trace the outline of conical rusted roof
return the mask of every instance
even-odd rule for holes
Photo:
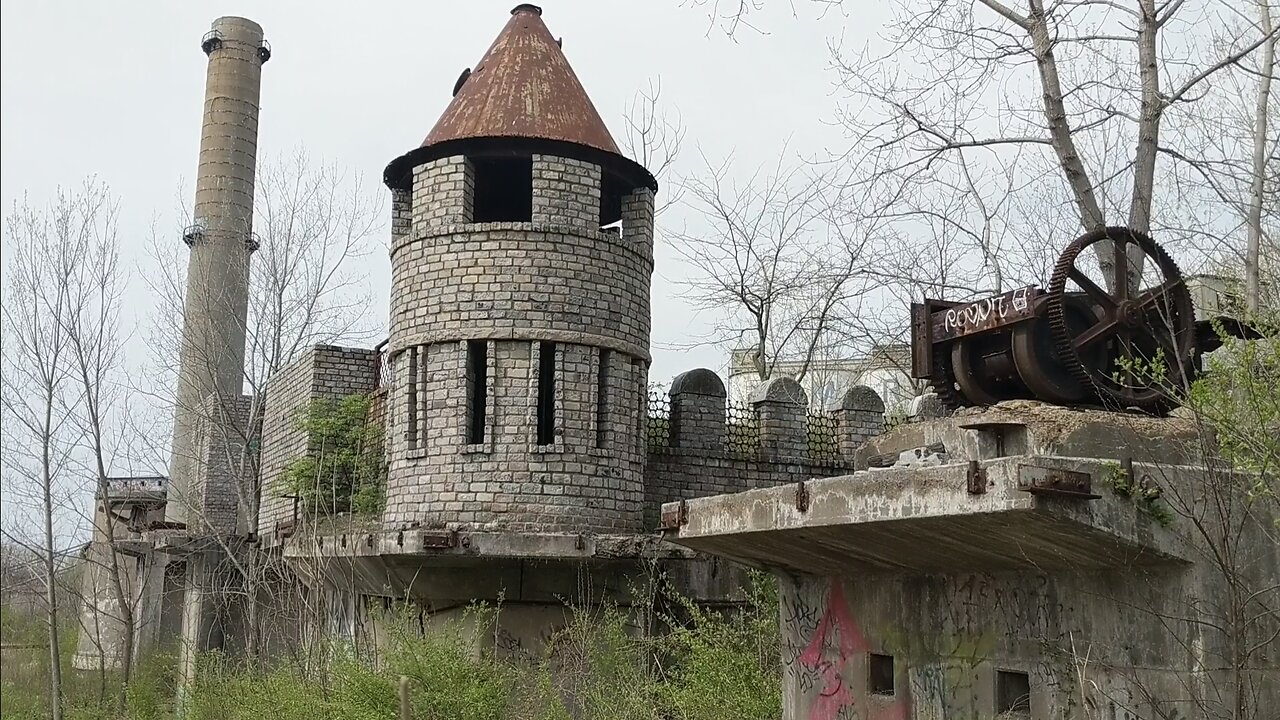
[[[574,143],[615,154],[621,154],[600,116],[565,57],[560,46],[541,19],[541,10],[534,5],[522,4],[515,8],[509,21],[467,78],[424,141],[423,147],[458,139],[507,137],[544,139]]]
[[[514,9],[506,25],[473,70],[459,78],[453,98],[421,145],[390,162],[384,172],[384,182],[393,189],[409,190],[413,168],[431,160],[452,155],[483,156],[508,156],[533,153],[551,154],[596,163],[603,169],[602,191],[609,218],[617,214],[621,195],[645,185],[656,191],[658,185],[649,171],[622,154],[552,35],[542,21],[540,8],[524,3]]]

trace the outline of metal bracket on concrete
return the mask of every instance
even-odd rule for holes
[[[1006,457],[1006,440],[1011,432],[1018,429],[1026,430],[1026,423],[1010,422],[986,421],[984,422],[974,422],[957,425],[962,429],[974,431],[991,438],[994,445],[995,457]]]
[[[967,492],[970,494],[985,494],[987,489],[987,475],[985,470],[980,465],[978,460],[969,460],[966,476],[967,486]]]
[[[674,530],[688,523],[688,516],[687,501],[681,500],[676,504],[669,503],[664,505],[660,521],[661,528],[665,530]]]
[[[803,512],[807,512],[810,506],[810,494],[804,480],[797,482],[795,494],[795,506],[798,511]]]
[[[1018,471],[1017,489],[1037,495],[1049,495],[1068,498],[1092,500],[1102,496],[1092,492],[1090,474],[1080,472],[1026,465],[1019,465]]]

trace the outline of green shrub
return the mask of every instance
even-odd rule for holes
[[[315,399],[298,414],[297,427],[308,435],[310,454],[293,459],[285,469],[284,485],[291,494],[299,498],[304,512],[310,515],[328,515],[343,512],[377,515],[382,509],[385,484],[385,468],[380,427],[368,420],[372,400],[366,395],[355,394],[337,400]]]
[[[690,623],[677,624],[665,640],[668,652],[675,660],[661,687],[661,693],[673,716],[682,720],[718,720],[728,718],[772,720],[782,715],[781,659],[776,580],[764,574],[753,574],[746,608],[728,615],[702,609],[686,598],[677,599],[690,618]]]

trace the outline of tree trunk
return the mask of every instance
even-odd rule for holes
[[[1260,278],[1262,223],[1262,213],[1266,175],[1269,108],[1271,87],[1271,76],[1275,69],[1275,53],[1278,39],[1274,36],[1262,46],[1262,56],[1259,67],[1251,164],[1251,178],[1249,202],[1246,219],[1247,239],[1245,262],[1245,300],[1247,309],[1255,314],[1260,308]],[[1267,0],[1258,0],[1259,20],[1263,34],[1273,33],[1272,18]]]
[[[45,409],[44,436],[42,440],[43,479],[42,490],[44,531],[47,616],[50,663],[51,720],[62,720],[62,681],[58,619],[57,577],[54,556],[53,512],[51,459],[52,408],[53,398],[50,390]]]

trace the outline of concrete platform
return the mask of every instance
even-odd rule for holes
[[[969,462],[930,467],[876,469],[797,484],[667,504],[662,508],[668,542],[760,567],[824,574],[848,574],[851,569],[933,572],[983,572],[1015,569],[1098,568],[1185,562],[1186,554],[1180,541],[1128,498],[1115,495],[1107,480],[1114,467],[1095,459],[1027,455],[977,462],[977,467],[985,476],[980,494],[969,492]],[[1088,474],[1096,499],[1033,493],[1018,486],[1054,474],[1053,470]],[[1154,473],[1156,468],[1135,464],[1135,474]],[[1161,466],[1158,473],[1170,473],[1170,466]]]
[[[310,584],[350,584],[358,594],[420,600],[437,610],[478,600],[554,604],[584,595],[626,604],[637,587],[663,574],[681,592],[694,592],[710,604],[740,602],[743,572],[729,561],[703,555],[663,541],[658,535],[602,535],[547,533],[487,532],[418,528],[399,531],[370,531],[328,535],[295,534],[283,544],[283,559]]]

